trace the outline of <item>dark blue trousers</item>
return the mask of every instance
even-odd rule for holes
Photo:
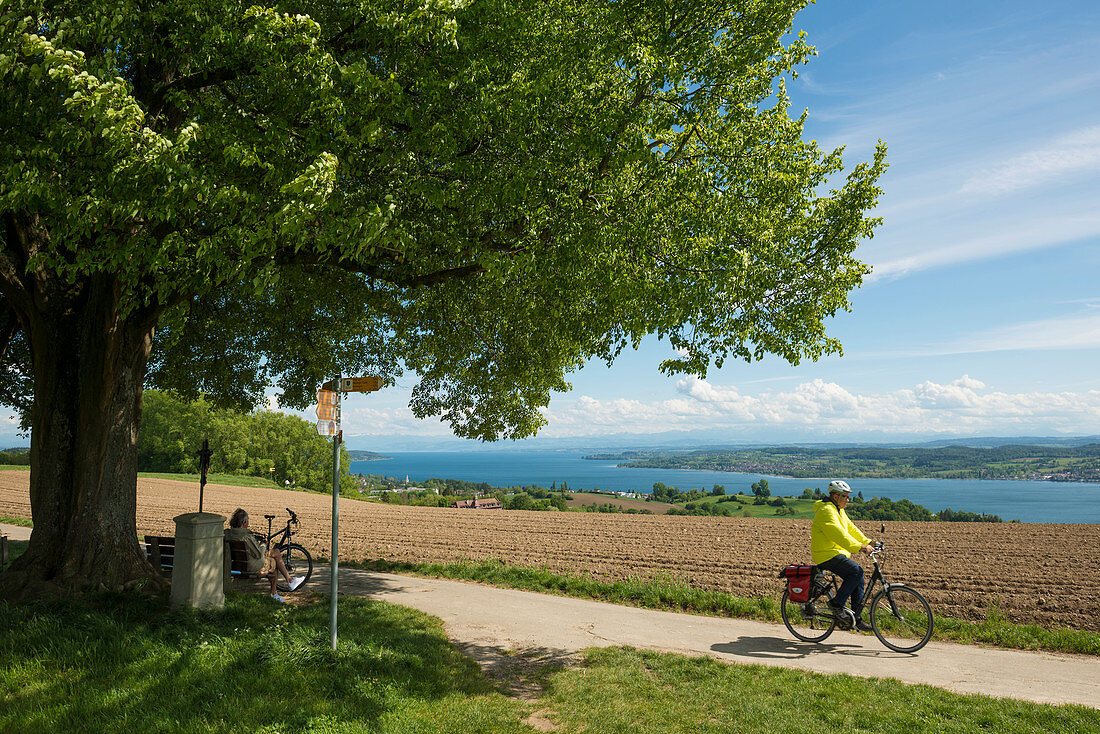
[[[838,554],[826,562],[818,564],[819,568],[834,573],[842,579],[837,595],[832,602],[837,607],[843,606],[845,601],[851,598],[851,608],[858,613],[863,601],[864,583],[864,571],[861,565],[842,554]]]

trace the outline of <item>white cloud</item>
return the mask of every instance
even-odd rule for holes
[[[799,432],[808,436],[839,436],[865,433],[966,435],[981,431],[1000,434],[1041,433],[1092,433],[1100,422],[1100,390],[1083,393],[1007,393],[993,390],[980,380],[965,375],[945,385],[927,381],[910,388],[875,394],[856,394],[837,384],[816,379],[788,391],[769,391],[756,395],[744,395],[736,386],[718,385],[696,378],[683,379],[676,385],[681,397],[649,403],[633,400],[601,401],[587,396],[565,405],[554,405],[546,412],[550,422],[544,436],[595,436],[613,433],[658,433],[676,430],[720,430],[740,437],[756,433]]]
[[[772,440],[775,435],[801,436],[803,440],[843,440],[853,436],[875,434],[887,439],[892,435],[1020,435],[1093,434],[1100,423],[1100,390],[1076,393],[1025,392],[1011,393],[1001,392],[966,374],[946,384],[926,381],[911,387],[880,393],[856,393],[836,383],[815,379],[786,390],[766,390],[758,394],[745,394],[739,386],[718,384],[691,376],[676,383],[677,395],[664,400],[600,399],[585,395],[572,399],[558,398],[542,411],[549,423],[538,435],[543,438],[599,437],[620,434],[654,434],[672,431],[709,431],[740,439]],[[343,412],[345,438],[396,437],[445,439],[452,436],[448,426],[437,419],[417,420],[406,406],[351,406]]]

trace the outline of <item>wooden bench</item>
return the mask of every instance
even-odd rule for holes
[[[227,583],[232,580],[254,580],[258,579],[269,580],[271,574],[265,575],[248,571],[248,558],[246,542],[242,540],[234,541],[226,540],[226,546],[225,579]]]
[[[267,579],[268,576],[248,572],[248,559],[245,541],[226,541],[226,550],[224,566],[226,583],[232,579],[250,580],[259,579]],[[174,565],[175,537],[154,536],[146,535],[144,537],[147,557],[152,565],[167,575],[172,573]]]
[[[152,565],[168,575],[172,572],[174,565],[175,537],[154,536],[146,535],[144,537],[147,557]]]

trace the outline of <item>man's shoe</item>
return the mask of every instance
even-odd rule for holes
[[[282,597],[277,593],[273,593],[270,595],[272,599],[280,603],[285,603],[285,599]]]
[[[856,630],[864,632],[869,632],[873,631],[873,627],[860,617],[856,619],[855,628]]]
[[[842,630],[848,630],[852,629],[854,622],[854,613],[846,607],[834,605],[831,599],[827,605],[829,610],[837,621],[837,626]]]
[[[306,580],[304,576],[302,577],[294,577],[291,581],[289,585],[289,591],[294,591],[303,584]]]

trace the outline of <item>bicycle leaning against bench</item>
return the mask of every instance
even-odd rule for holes
[[[927,644],[933,634],[934,620],[930,605],[920,593],[903,583],[890,583],[883,577],[879,556],[885,553],[884,541],[875,541],[871,555],[874,567],[863,598],[863,607],[870,606],[869,621],[875,636],[889,649],[904,653],[915,653]],[[827,638],[838,625],[843,629],[851,629],[855,617],[849,610],[842,610],[837,617],[826,603],[838,593],[840,583],[836,575],[813,566],[810,576],[808,597],[799,602],[798,585],[792,590],[793,581],[785,569],[779,575],[788,580],[781,599],[781,614],[785,625],[797,639],[809,642],[820,642]],[[875,583],[881,584],[881,588],[874,592]]]
[[[295,532],[294,528],[300,525],[296,513],[287,507],[286,509],[290,516],[284,529],[276,533],[272,534],[272,522],[276,515],[264,515],[268,522],[268,530],[266,536],[262,533],[253,533],[258,541],[266,543],[267,548],[276,547],[280,552],[287,570],[291,577],[298,576],[304,577],[302,586],[311,578],[313,567],[313,559],[306,549],[297,543],[290,542],[291,538]],[[289,585],[280,577],[276,588],[281,592],[285,593],[290,591]]]

